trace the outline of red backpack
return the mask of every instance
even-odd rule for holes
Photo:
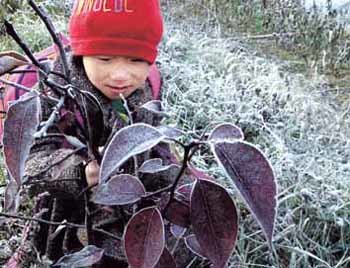
[[[0,96],[0,111],[6,112],[8,108],[8,103],[11,101],[16,100],[26,92],[14,86],[4,85],[0,80],[0,89],[1,87],[5,88],[3,92],[5,93]],[[22,85],[28,88],[31,88],[37,83],[38,79],[36,72],[27,72],[25,73],[12,74],[4,75],[2,78],[9,81]],[[153,99],[157,101],[160,97],[161,81],[161,77],[156,65],[154,63],[151,67],[149,76],[147,78],[150,83],[152,90]],[[38,61],[56,60],[59,53],[58,49],[56,45],[51,45],[51,46],[39,52],[34,54],[34,55]],[[69,39],[62,34],[61,33],[60,38],[64,46],[69,46]],[[3,130],[3,123],[5,116],[1,116],[0,119],[0,140],[2,140]],[[15,69],[16,71],[23,70],[35,70],[33,66],[25,66],[23,67],[19,67]]]

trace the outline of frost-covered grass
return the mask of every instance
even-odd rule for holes
[[[350,127],[349,102],[346,104],[337,102],[337,95],[347,93],[331,91],[323,77],[316,77],[309,81],[301,74],[284,73],[281,65],[255,55],[254,50],[234,39],[222,39],[217,36],[217,28],[212,25],[208,27],[207,21],[189,17],[185,19],[173,14],[166,16],[167,33],[162,46],[160,59],[162,72],[165,76],[163,97],[166,108],[172,113],[171,122],[187,130],[200,130],[207,126],[209,122],[232,122],[244,129],[247,139],[262,149],[271,161],[279,184],[278,211],[274,240],[279,262],[269,254],[266,243],[261,232],[252,218],[244,209],[244,205],[240,203],[241,213],[241,228],[235,254],[232,259],[232,267],[237,267],[233,263],[238,264],[242,267],[338,267],[350,266],[350,176]],[[212,162],[212,157],[208,152],[204,152],[196,158],[197,166],[208,170],[219,179],[222,184],[232,189],[232,184],[224,178],[223,173]]]
[[[46,47],[50,46],[53,42],[44,24],[29,6],[26,1],[13,0],[13,2],[22,2],[16,7],[20,9],[6,9],[6,2],[11,2],[10,0],[4,0],[4,7],[0,2],[0,21],[4,18],[11,22],[19,35],[27,44],[33,52],[37,52]],[[57,1],[41,0],[35,2],[44,6],[49,13],[52,20],[57,30],[62,32],[66,32],[66,23],[69,12],[67,8],[70,4],[70,1]],[[16,50],[24,54],[16,43],[9,37],[5,35],[0,35],[0,51],[11,50]],[[0,23],[0,31],[2,26]]]

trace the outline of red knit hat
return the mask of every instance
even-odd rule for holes
[[[69,29],[73,54],[76,55],[88,56],[95,55],[118,55],[129,56],[143,59],[151,63],[155,61],[157,54],[157,47],[161,39],[163,31],[163,23],[159,4],[158,0],[76,0],[70,20],[69,25]]]

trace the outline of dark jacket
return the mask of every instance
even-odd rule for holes
[[[58,177],[52,169],[46,170],[49,166],[72,153],[73,149],[66,145],[63,137],[51,136],[37,139],[32,147],[29,157],[26,163],[26,174],[29,182],[36,182],[29,187],[29,194],[36,197],[35,213],[39,213],[43,219],[58,222],[65,220],[73,223],[84,224],[85,207],[84,196],[82,191],[86,185],[84,169],[85,160],[81,155],[77,154],[70,156],[70,165],[63,170]],[[95,245],[105,249],[105,255],[102,262],[93,267],[127,267],[123,261],[124,255],[121,250],[116,252],[116,248],[121,249],[121,242],[103,234],[94,232],[87,234],[85,229],[67,228],[56,232],[57,226],[51,226],[44,224],[32,224],[32,236],[33,244],[41,254],[45,254],[49,259],[56,261],[65,254],[74,252],[82,248],[87,242],[87,235]],[[79,62],[70,60],[70,67],[72,75],[72,83],[79,88],[92,93],[99,101],[103,109],[104,126],[98,140],[99,146],[104,146],[109,137],[127,124],[112,105],[112,101],[100,93],[89,81],[82,66]],[[121,237],[126,223],[118,207],[105,207],[89,203],[91,224]],[[138,109],[141,105],[153,99],[150,85],[147,81],[145,86],[138,89],[131,95],[127,99],[128,106],[133,116],[134,123],[143,122],[155,126],[159,124],[160,119],[156,114],[141,112]],[[79,137],[79,129],[69,117],[65,117],[49,129],[49,133],[63,133]],[[166,165],[170,163],[170,153],[166,144],[160,144],[149,152],[138,155],[138,163],[142,163],[149,158],[160,157]],[[55,105],[46,99],[42,99],[42,121],[47,120]],[[166,177],[157,178],[156,183],[146,185],[146,190],[155,190],[169,183]],[[132,160],[122,166],[125,172],[133,173],[134,166]],[[53,80],[62,84],[64,81],[56,76],[52,76]],[[62,73],[60,64],[56,61],[55,70]]]

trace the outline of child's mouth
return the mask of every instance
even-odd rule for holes
[[[107,86],[116,91],[123,91],[128,90],[131,86],[118,87],[112,86]]]

